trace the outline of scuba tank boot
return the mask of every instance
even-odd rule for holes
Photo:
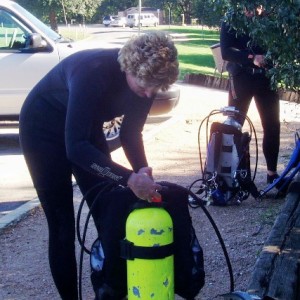
[[[101,287],[96,290],[95,291],[95,300],[123,300],[127,299],[127,296],[122,295],[117,291],[113,289],[106,284],[103,284]]]

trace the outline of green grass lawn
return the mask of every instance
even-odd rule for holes
[[[181,27],[180,26],[169,29],[164,30],[174,34],[176,46],[178,50],[180,67],[180,79],[184,78],[185,74],[190,73],[199,73],[207,75],[214,75],[215,65],[210,47],[211,46],[219,42],[219,31],[215,30],[202,29],[201,27]]]
[[[76,41],[88,38],[90,35],[87,30],[83,27],[79,27],[75,26],[77,27],[66,27],[60,28],[59,33],[64,37],[66,37]]]

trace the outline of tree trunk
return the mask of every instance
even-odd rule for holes
[[[51,29],[57,32],[58,32],[58,28],[57,21],[56,12],[52,9],[51,8],[49,15],[49,17]]]

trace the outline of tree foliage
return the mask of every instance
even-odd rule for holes
[[[96,11],[99,6],[99,0],[17,0],[18,3],[30,11],[35,15],[45,22],[50,24],[52,29],[57,30],[57,22],[62,23],[66,22],[70,23],[71,19],[81,19],[80,22],[88,21],[92,18]]]
[[[138,0],[53,0],[18,0],[16,1],[32,12],[45,22],[50,24],[53,29],[56,29],[58,23],[70,23],[71,19],[74,19],[81,23],[84,21],[89,22],[99,22],[106,15],[116,15],[119,11],[123,11],[129,8],[138,6]],[[219,25],[219,21],[221,16],[220,12],[216,11],[212,0],[142,0],[142,7],[151,7],[159,9],[167,24],[169,23],[169,12],[171,16],[171,24],[178,24],[182,22],[182,15],[184,15],[184,20],[185,24],[191,24],[191,19],[196,18],[203,24],[212,26]]]
[[[102,0],[99,9],[99,18],[101,18],[106,15],[117,15],[119,11],[123,11],[128,8],[137,6],[138,4],[138,0],[126,0],[122,1],[118,0]]]
[[[286,89],[294,89],[299,91],[300,85],[300,0],[266,0],[254,1],[242,0],[238,1],[234,0],[226,0],[224,1],[217,1],[220,6],[230,8],[225,16],[225,20],[240,32],[248,32],[256,43],[263,46],[267,51],[266,59],[270,62],[272,66],[268,71],[273,87],[280,87]],[[244,9],[255,12],[258,5],[263,5],[264,11],[262,15],[253,14],[251,18],[245,16]]]
[[[215,5],[214,1],[210,0],[195,0],[193,14],[193,16],[197,18],[199,23],[199,24],[204,25],[211,26],[209,27],[216,26],[220,26],[221,19],[225,12],[223,6],[219,5]]]

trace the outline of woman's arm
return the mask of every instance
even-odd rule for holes
[[[222,58],[227,61],[232,62],[243,65],[248,65],[253,63],[254,55],[251,50],[248,46],[249,38],[244,35],[237,36],[237,32],[231,28],[227,23],[223,22],[221,28],[220,39],[220,43]]]

